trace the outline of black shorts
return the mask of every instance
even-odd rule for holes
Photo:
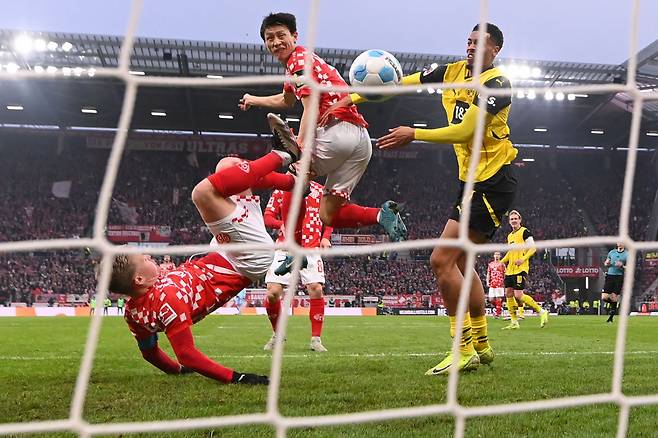
[[[493,237],[496,231],[500,226],[504,217],[512,206],[515,199],[517,188],[517,180],[515,172],[511,165],[504,165],[497,173],[487,180],[475,183],[471,206],[471,213],[469,223],[469,229],[479,232],[489,239]],[[461,204],[465,183],[460,181],[459,193],[452,210],[450,218],[459,222],[461,214]]]
[[[612,275],[606,274],[605,279],[603,291],[605,293],[613,293],[619,295],[622,293],[623,284],[623,280],[624,276],[622,275]]]
[[[505,288],[511,288],[515,290],[526,290],[526,282],[528,274],[527,272],[520,272],[522,273],[511,275],[506,275],[504,280],[504,284]]]

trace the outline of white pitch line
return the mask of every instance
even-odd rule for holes
[[[313,353],[284,354],[283,357],[288,359],[305,358],[374,358],[399,357],[417,357],[438,356],[443,353],[426,352],[386,353],[339,353],[335,354],[331,353],[321,355]],[[576,352],[556,351],[544,351],[542,352],[496,352],[496,356],[577,356],[614,355],[615,351],[580,351]],[[0,360],[27,361],[58,360],[79,360],[80,356],[0,356]],[[214,358],[221,359],[231,358],[234,359],[247,359],[270,358],[270,354],[262,353],[264,354],[244,355],[237,354],[217,355],[209,356]],[[624,355],[653,355],[658,354],[658,350],[643,350],[639,351],[627,351]],[[134,356],[111,356],[116,359],[126,359]]]

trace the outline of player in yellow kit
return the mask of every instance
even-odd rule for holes
[[[420,129],[403,126],[394,128],[376,142],[381,150],[401,147],[415,140],[444,144],[453,144],[459,168],[460,190],[455,199],[454,207],[442,233],[441,238],[458,238],[461,203],[473,146],[473,139],[480,111],[486,111],[481,154],[475,171],[469,227],[469,238],[476,243],[489,242],[514,201],[517,188],[517,179],[511,164],[518,153],[509,139],[510,130],[507,122],[511,105],[511,83],[493,63],[503,44],[503,34],[497,26],[487,22],[483,58],[483,72],[475,79],[472,75],[479,33],[477,25],[468,36],[465,60],[434,67],[403,77],[402,84],[449,83],[479,83],[488,88],[509,90],[510,94],[505,96],[489,96],[484,102],[475,90],[467,88],[445,89],[441,96],[449,126],[433,129]],[[478,274],[474,271],[470,291],[469,308],[465,315],[457,364],[459,370],[471,370],[493,361],[494,355],[488,341],[484,289]],[[451,337],[456,335],[456,314],[461,286],[464,280],[466,255],[462,249],[454,247],[436,247],[431,255],[430,262],[440,288],[451,323]],[[357,94],[351,94],[329,108],[321,118],[320,123],[330,123],[332,111],[341,106],[360,103],[367,100]],[[435,375],[447,373],[452,365],[452,353],[448,355],[425,374]]]
[[[501,261],[507,265],[505,275],[506,302],[510,315],[510,324],[502,329],[504,330],[517,329],[520,327],[518,322],[517,313],[517,303],[523,303],[534,309],[540,316],[540,325],[542,328],[546,325],[548,318],[548,311],[541,308],[531,296],[524,293],[526,286],[526,282],[529,271],[529,260],[536,251],[534,247],[522,249],[512,249],[508,251]],[[522,217],[518,211],[512,210],[509,214],[509,220],[512,230],[508,236],[508,244],[513,245],[521,245],[525,244],[532,245],[534,241],[532,234],[527,228],[521,225]]]

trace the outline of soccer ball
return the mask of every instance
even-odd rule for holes
[[[403,75],[402,69],[398,60],[391,54],[383,50],[375,49],[370,49],[360,54],[353,62],[350,69],[349,74],[350,84],[355,85],[380,86],[385,85],[387,86],[399,84]],[[362,97],[375,102],[386,98],[381,95],[375,95],[368,93]]]

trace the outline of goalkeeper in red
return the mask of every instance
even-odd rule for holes
[[[477,120],[480,111],[486,111],[481,153],[474,175],[474,190],[471,195],[471,213],[469,223],[469,239],[476,243],[484,243],[491,240],[514,201],[517,189],[517,179],[511,164],[518,152],[511,143],[508,119],[511,106],[511,94],[503,96],[490,96],[484,102],[475,90],[466,88],[450,88],[442,93],[442,103],[447,116],[448,126],[434,129],[420,129],[404,126],[394,128],[376,142],[380,149],[400,148],[415,140],[443,144],[452,144],[457,158],[460,190],[455,199],[454,207],[440,238],[457,238],[459,234],[459,223],[462,211],[462,197],[472,153]],[[484,288],[478,274],[474,272],[470,286],[469,303],[460,337],[460,356],[456,362],[459,370],[474,370],[481,364],[490,364],[495,357],[488,341]],[[431,255],[430,263],[439,285],[450,320],[450,335],[456,336],[456,314],[461,286],[464,281],[466,254],[462,249],[454,247],[436,247]],[[479,33],[477,25],[467,37],[466,59],[443,65],[433,64],[431,68],[403,77],[402,83],[406,85],[418,85],[426,83],[467,83],[475,81],[472,75]],[[484,37],[483,70],[477,80],[483,86],[498,90],[505,89],[511,91],[511,83],[493,63],[503,45],[503,34],[497,26],[487,23]],[[331,113],[342,106],[359,103],[367,100],[357,94],[351,94],[334,105],[325,113],[320,123],[327,123]],[[451,353],[425,374],[434,375],[447,373],[453,361]]]
[[[129,296],[125,312],[125,318],[131,331],[135,337],[143,358],[167,374],[195,372],[224,383],[269,384],[267,376],[236,371],[212,360],[196,348],[190,327],[226,303],[243,289],[264,276],[273,261],[272,251],[222,251],[222,244],[229,243],[271,244],[271,239],[265,228],[259,198],[251,194],[251,189],[273,189],[292,190],[295,177],[274,172],[280,167],[290,165],[293,157],[281,147],[259,159],[248,161],[237,158],[223,158],[217,166],[216,172],[196,185],[191,198],[218,245],[213,252],[199,259],[188,262],[163,275],[150,255],[118,255],[114,261],[109,290]],[[171,359],[158,345],[158,332],[165,333],[178,360]]]

